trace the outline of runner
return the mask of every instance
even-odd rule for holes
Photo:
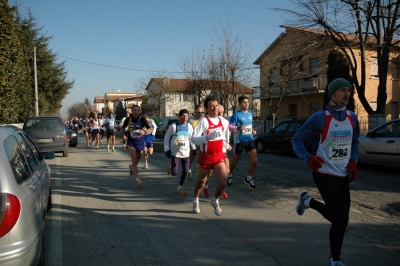
[[[98,118],[98,114],[96,113],[94,113],[93,116],[93,118],[90,123],[92,136],[92,143],[94,146],[94,140],[96,143],[96,148],[99,149],[100,131],[101,126],[100,121]]]
[[[195,117],[191,117],[188,122],[192,125],[193,129],[196,128],[197,125],[199,121],[203,116],[204,114],[203,107],[200,105],[199,105],[195,107],[194,116]],[[199,150],[199,147],[196,147],[196,150],[192,150],[190,154],[190,166],[189,170],[188,179],[192,179],[193,178],[192,175],[191,167],[195,157],[196,157],[197,153],[197,150]],[[198,174],[198,165],[196,162],[196,174]]]
[[[344,238],[349,219],[350,203],[351,201],[349,183],[353,182],[357,177],[357,166],[359,142],[359,124],[357,116],[355,113],[346,109],[353,87],[348,81],[342,78],[339,78],[332,81],[328,86],[328,93],[330,100],[329,104],[323,109],[310,116],[297,132],[292,140],[292,146],[294,151],[298,157],[307,163],[312,172],[314,182],[324,202],[324,203],[312,198],[305,190],[300,190],[298,194],[298,201],[296,207],[296,211],[298,215],[303,215],[306,209],[311,208],[318,212],[331,223],[329,235],[330,249],[330,255],[329,266],[339,266],[347,265],[341,261],[341,251]],[[305,141],[313,140],[312,154],[309,153],[305,147]]]
[[[143,112],[142,115],[147,121],[150,126],[153,130],[151,133],[144,135],[145,146],[144,153],[144,169],[148,169],[148,156],[153,154],[153,140],[155,139],[155,135],[157,127],[157,126],[153,119],[149,118],[147,112]]]
[[[137,166],[139,162],[145,146],[145,144],[143,136],[146,134],[151,133],[153,129],[150,127],[145,118],[140,116],[140,106],[136,105],[133,105],[131,110],[132,112],[129,117],[130,118],[125,119],[124,123],[121,129],[122,133],[123,139],[127,139],[127,145],[130,155],[132,164],[129,165],[130,170],[130,174],[134,176],[138,187],[142,186],[141,180],[139,179],[138,168]],[[125,128],[128,127],[128,136],[125,135]]]
[[[181,109],[179,112],[179,121],[176,122],[170,125],[168,129],[164,138],[164,150],[166,155],[170,160],[168,173],[175,177],[178,173],[179,164],[179,160],[182,166],[182,171],[178,188],[177,193],[178,194],[183,196],[187,194],[182,188],[183,185],[188,175],[190,164],[190,151],[196,148],[194,144],[191,143],[191,139],[193,134],[193,129],[192,125],[188,123],[189,111],[185,109]]]
[[[212,168],[210,171],[209,169],[209,174],[207,175],[207,179],[206,183],[203,188],[203,195],[205,198],[209,198],[210,197],[208,187],[208,183],[211,176],[213,172]],[[225,156],[224,162],[226,169],[228,175],[229,173],[229,159],[227,155],[227,149],[229,152],[232,148],[228,143],[226,150],[224,146],[224,150]],[[223,107],[220,103],[218,106],[218,116],[221,116],[222,118],[224,111],[224,105]],[[223,198],[228,198],[228,194],[224,191],[221,196]]]
[[[129,119],[130,113],[131,112],[127,111],[126,112],[125,118],[124,116],[121,120],[121,133],[122,131],[122,127],[124,123],[124,122],[128,117]],[[127,147],[126,143],[127,141],[127,140],[123,138],[123,149],[126,149]],[[125,128],[125,136],[127,137],[128,132],[128,128]]]
[[[240,109],[234,113],[229,122],[230,124],[230,131],[235,132],[234,141],[234,153],[232,163],[230,166],[230,169],[228,179],[228,186],[232,186],[232,173],[239,161],[243,149],[245,150],[250,158],[250,163],[248,168],[247,177],[244,178],[244,183],[249,185],[249,187],[253,190],[257,189],[254,182],[253,176],[257,163],[257,153],[255,145],[252,139],[256,132],[252,127],[253,115],[249,108],[249,100],[247,96],[240,96],[238,99],[239,107]]]
[[[83,127],[83,131],[85,134],[86,142],[88,148],[89,146],[91,132],[90,134],[90,122],[89,124],[90,120],[89,117],[85,117]]]
[[[72,128],[75,133],[78,134],[79,126],[79,121],[77,117],[75,116],[72,121]]]
[[[112,152],[115,152],[115,128],[116,124],[115,119],[113,116],[112,112],[110,112],[108,116],[105,120],[103,125],[104,125],[107,132],[107,152],[111,151],[110,150],[110,140],[111,138],[112,146]]]
[[[103,140],[105,130],[104,125],[104,120],[106,119],[104,119],[102,114],[99,114],[99,119],[101,127],[100,128],[100,143],[103,143],[102,138]]]
[[[210,204],[214,207],[214,213],[218,216],[222,215],[222,211],[219,205],[219,199],[223,192],[227,181],[227,173],[224,161],[225,156],[223,148],[226,148],[229,141],[229,134],[228,130],[229,126],[229,122],[225,118],[218,116],[218,102],[216,98],[212,97],[207,97],[203,103],[208,115],[199,121],[194,131],[192,140],[195,145],[200,145],[199,157],[198,161],[199,167],[198,179],[194,189],[193,208],[193,212],[200,213],[199,202],[199,194],[206,181],[210,169],[212,169],[216,175],[218,183],[213,197]]]

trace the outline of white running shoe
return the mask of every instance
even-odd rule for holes
[[[148,164],[146,163],[145,162],[144,169],[148,169]]]
[[[214,207],[214,212],[217,216],[221,216],[222,215],[222,211],[220,207],[219,206],[219,201],[217,199],[213,198],[210,203],[211,203],[211,206]]]
[[[195,200],[197,199],[193,198],[193,212],[197,214],[201,213],[200,212],[199,206],[199,202]]]

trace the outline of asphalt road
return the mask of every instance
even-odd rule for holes
[[[79,145],[75,148],[70,148],[69,157],[64,158],[60,155],[49,161],[52,171],[53,208],[46,217],[45,239],[46,265],[327,265],[329,256],[328,234],[330,225],[315,211],[307,209],[303,216],[298,216],[294,210],[299,189],[307,189],[312,197],[320,199],[307,166],[294,156],[274,153],[260,154],[255,176],[257,189],[253,191],[243,183],[249,161],[245,153],[234,174],[234,184],[226,190],[230,198],[219,200],[223,215],[219,217],[215,215],[208,199],[200,197],[200,214],[192,213],[192,196],[195,179],[187,180],[184,185],[187,196],[175,194],[180,178],[168,176],[166,170],[168,161],[162,150],[162,140],[156,139],[155,152],[149,159],[149,169],[140,169],[140,177],[144,185],[138,189],[128,170],[129,156],[118,138],[117,152],[108,154],[104,143],[98,151],[94,146],[86,147],[82,134],[79,134]],[[342,253],[343,260],[349,265],[400,265],[400,176],[395,169],[371,168],[360,169],[358,180],[352,184],[352,204],[348,229],[345,238]],[[215,177],[211,177],[210,192],[215,188]]]

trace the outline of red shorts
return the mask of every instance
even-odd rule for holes
[[[213,169],[214,166],[220,163],[224,163],[224,160],[226,156],[226,154],[221,151],[221,153],[213,154],[207,154],[201,151],[200,150],[198,161],[199,166],[204,169],[211,170],[209,169]]]

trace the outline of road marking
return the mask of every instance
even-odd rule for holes
[[[48,244],[45,251],[46,260],[46,264],[50,265],[61,266],[63,265],[62,252],[61,225],[62,218],[61,205],[61,195],[52,193],[53,207],[51,211],[51,217],[50,224],[49,228],[50,228],[48,236]],[[54,188],[58,188],[61,187],[61,178],[57,178],[54,182]],[[52,175],[55,174],[60,175],[60,167],[57,167],[57,169],[53,169],[56,168],[54,166],[51,170]],[[61,161],[60,157],[56,157],[53,161],[55,165],[60,166],[61,165]]]

